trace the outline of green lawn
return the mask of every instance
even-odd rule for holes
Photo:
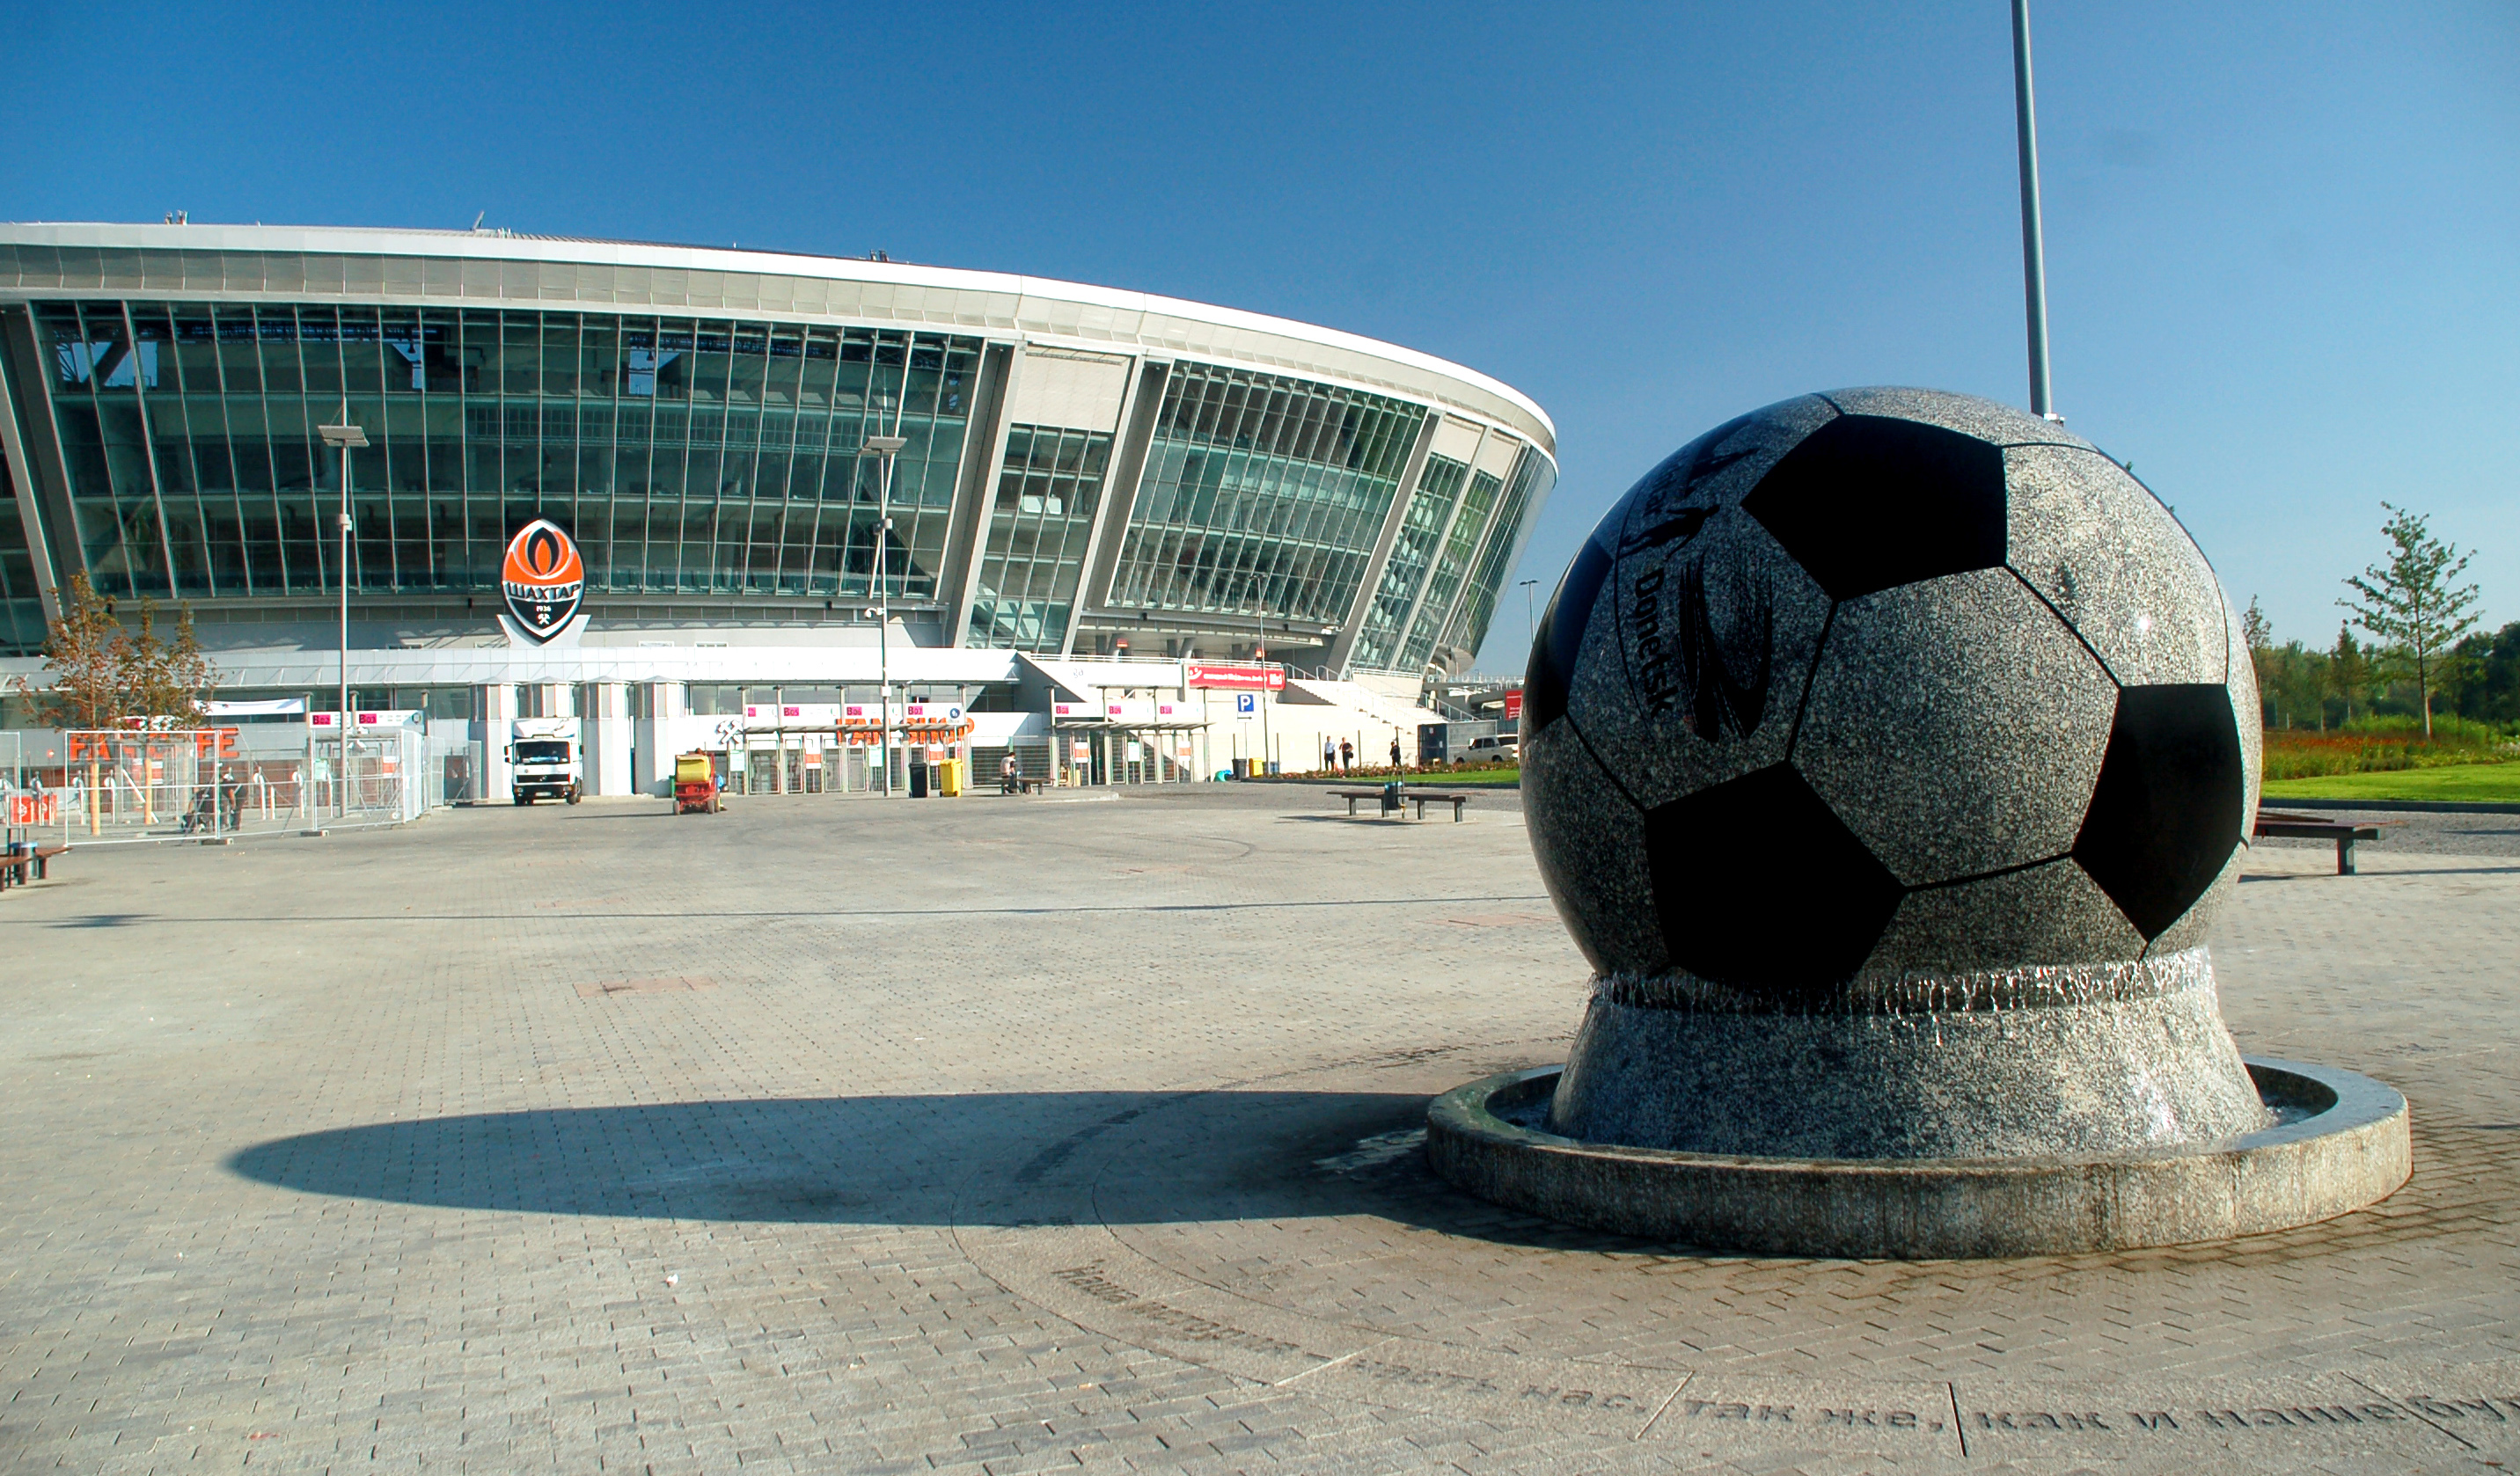
[[[2419,801],[2520,802],[2520,761],[2492,764],[2461,765],[2270,782],[2263,787],[2266,799],[2304,798]]]
[[[1520,771],[1517,766],[1466,769],[1442,775],[1428,774],[1412,776],[1408,783],[1414,785],[1432,787],[1464,787],[1473,786],[1519,787]]]

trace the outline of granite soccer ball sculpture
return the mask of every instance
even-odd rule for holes
[[[1567,570],[1538,630],[1526,683],[1522,748],[1532,842],[1552,896],[1597,972],[1595,1007],[1559,1089],[1552,1125],[1594,1140],[1699,1149],[1857,1156],[2132,1146],[2250,1132],[2266,1121],[2219,1017],[2201,941],[2234,875],[2257,803],[2259,702],[2238,625],[2204,557],[2167,508],[2117,463],[2055,424],[1970,396],[1872,387],[1803,396],[1738,418],[1692,441],[1648,473],[1600,521]],[[1604,1011],[1642,1002],[1686,1015],[1648,1048],[1634,1028],[1610,1040]],[[2071,1006],[2138,1002],[2139,1015],[2075,1015]],[[1866,1123],[1862,1100],[1837,1087],[1897,1097]],[[2062,1100],[1987,1104],[1958,1100],[1984,1092]],[[1957,1050],[1982,1065],[1955,1075],[1934,1064]]]

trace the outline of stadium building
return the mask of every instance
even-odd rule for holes
[[[1531,399],[1485,375],[1391,344],[1258,314],[1044,279],[849,258],[470,232],[168,225],[0,225],[0,664],[9,725],[26,728],[45,625],[74,571],[118,604],[187,604],[222,675],[221,697],[321,724],[337,702],[342,459],[319,428],[347,420],[366,441],[348,454],[351,707],[425,726],[452,791],[503,796],[502,750],[516,719],[581,723],[593,793],[655,792],[684,746],[729,752],[745,788],[853,788],[947,740],[990,771],[1001,750],[1096,781],[1207,777],[1238,759],[1311,769],[1339,738],[1380,760],[1393,734],[1414,748],[1423,690],[1465,669],[1555,473],[1552,423]]]

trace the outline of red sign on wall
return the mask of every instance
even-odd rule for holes
[[[1190,688],[1279,691],[1284,689],[1286,678],[1284,669],[1279,666],[1242,663],[1214,663],[1193,661],[1186,663],[1186,681]]]
[[[1519,689],[1508,689],[1505,694],[1505,716],[1508,719],[1517,719],[1521,716],[1523,704],[1523,692]]]

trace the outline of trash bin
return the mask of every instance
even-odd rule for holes
[[[1237,780],[1247,780],[1250,776],[1250,769],[1251,759],[1237,757],[1232,760],[1232,777]]]
[[[908,765],[909,784],[909,797],[914,799],[929,797],[929,765],[923,761],[917,761]]]
[[[1281,763],[1273,760],[1266,763],[1266,775],[1274,777],[1281,774]]]
[[[960,797],[964,791],[963,769],[966,761],[959,758],[945,760],[939,767],[939,775],[942,797]]]

